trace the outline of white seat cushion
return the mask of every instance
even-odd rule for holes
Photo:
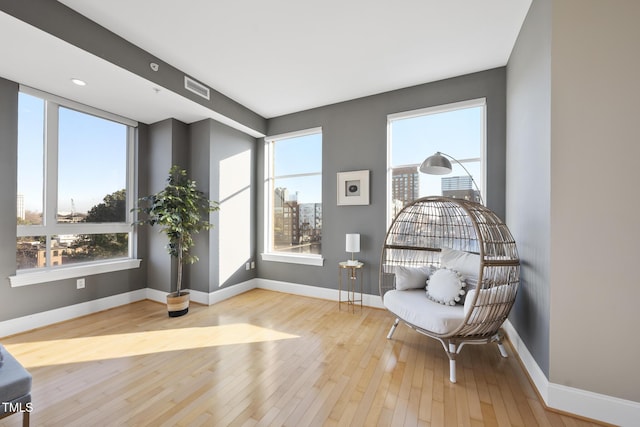
[[[448,306],[437,303],[427,298],[426,293],[422,290],[406,290],[404,291],[392,290],[384,294],[384,298],[383,302],[385,307],[403,320],[422,329],[439,334],[445,334],[450,332],[457,328],[464,320],[464,309],[462,305]]]

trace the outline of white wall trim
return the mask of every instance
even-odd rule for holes
[[[166,304],[166,296],[169,292],[166,292],[151,288],[146,288],[146,299],[163,304]]]
[[[197,303],[209,306],[256,288],[256,279],[253,279],[212,292],[208,293],[201,291],[188,289],[184,289],[190,292],[190,300]],[[150,300],[164,304],[166,304],[166,295],[169,293],[150,288],[146,288],[146,298]]]
[[[515,329],[508,319],[503,323],[503,328],[507,335],[514,351],[516,352],[534,385],[547,406],[549,406],[548,392],[549,382],[546,376],[533,357]]]
[[[29,315],[0,322],[0,337],[12,335],[47,326],[68,320],[113,308],[119,306],[128,304],[146,299],[146,289],[138,290],[85,302]]]
[[[271,253],[262,253],[261,256],[263,261],[268,261],[286,263],[305,265],[318,266],[323,266],[324,262],[324,257],[316,255],[299,254],[295,254],[277,253],[273,252]]]
[[[264,279],[256,279],[257,284],[257,288],[281,292],[310,297],[328,300],[333,300],[338,301],[339,291],[336,289],[324,288],[287,282]],[[380,297],[376,295],[363,294],[363,305],[366,306],[376,308],[384,308]],[[341,298],[345,299],[344,292]]]
[[[128,259],[110,260],[111,261],[89,263],[58,268],[46,268],[36,269],[25,272],[19,272],[9,277],[11,287],[17,287],[75,278],[124,270],[139,268],[141,261],[140,259]]]
[[[250,280],[224,288],[222,288],[216,291],[209,293],[208,298],[208,305],[212,305],[225,300],[246,292],[251,290],[257,288],[257,279],[250,279]]]
[[[635,426],[640,418],[640,403],[575,388],[549,382],[511,323],[508,319],[503,326],[514,350],[518,355],[544,402],[548,407],[584,417],[621,426]]]

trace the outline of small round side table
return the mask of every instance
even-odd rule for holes
[[[352,312],[355,312],[355,307],[358,302],[362,310],[363,302],[363,270],[364,262],[353,262],[345,261],[338,264],[339,284],[339,310],[341,310],[342,304],[345,303],[352,308]],[[345,289],[346,295],[346,299],[342,300],[343,282],[343,275],[347,274],[347,283]],[[357,288],[358,274],[359,274],[359,291]]]

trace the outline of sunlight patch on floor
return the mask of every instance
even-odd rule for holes
[[[299,338],[299,336],[244,323],[237,324],[149,331],[64,339],[60,339],[12,344],[8,344],[4,347],[20,360],[21,364],[27,368],[130,357],[154,353],[263,342]]]

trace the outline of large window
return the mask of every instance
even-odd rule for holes
[[[321,129],[317,128],[304,131],[266,138],[266,166],[268,177],[265,191],[267,195],[265,234],[265,252],[263,259],[316,264],[321,258],[322,222],[322,136]]]
[[[393,219],[402,208],[417,198],[434,195],[463,198],[479,201],[485,192],[484,165],[485,139],[485,99],[479,99],[390,115],[388,119],[389,166],[388,170],[389,188],[388,194],[389,220]],[[456,159],[460,164],[451,159],[452,173],[445,175],[430,175],[419,172],[418,168],[423,161],[437,152],[441,152]],[[467,170],[473,179],[468,176]]]
[[[19,95],[17,230],[16,261],[18,273],[23,273],[132,258],[132,233],[130,208],[132,203],[134,136],[134,122],[30,89],[23,88]]]

